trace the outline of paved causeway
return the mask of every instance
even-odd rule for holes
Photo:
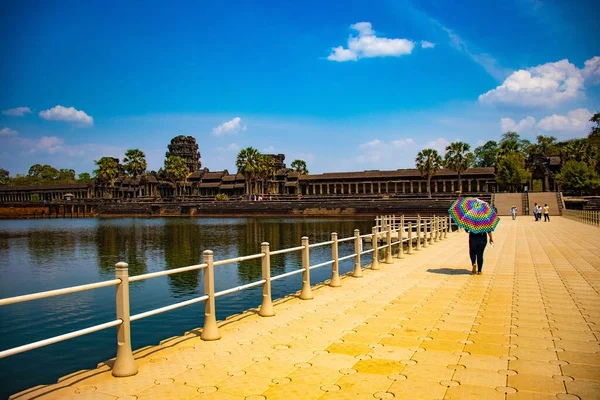
[[[600,228],[553,216],[551,223],[535,222],[529,217],[520,217],[515,221],[505,217],[495,233],[496,248],[486,248],[483,275],[471,275],[466,233],[449,233],[448,238],[391,264],[382,264],[379,271],[366,270],[363,278],[343,277],[341,288],[313,287],[314,300],[303,301],[292,296],[275,302],[276,317],[261,318],[252,311],[220,322],[221,341],[203,342],[196,331],[165,341],[159,346],[136,351],[139,373],[130,378],[113,378],[107,365],[92,371],[80,371],[62,379],[58,384],[34,388],[16,395],[14,399],[249,399],[422,399],[600,399]]]

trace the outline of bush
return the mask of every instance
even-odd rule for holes
[[[220,193],[216,195],[215,198],[216,201],[228,201],[229,199],[229,197],[227,195],[223,193]]]

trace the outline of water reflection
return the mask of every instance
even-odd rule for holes
[[[179,220],[168,220],[164,226],[161,233],[161,241],[164,252],[166,269],[169,270],[186,266],[198,264],[202,263],[202,243],[205,242],[203,235],[208,234],[201,229],[199,225]],[[199,282],[200,270],[195,270],[182,273],[173,274],[168,276],[168,282],[171,293],[176,297],[179,297],[199,294]]]
[[[152,231],[149,227],[132,223],[128,225],[116,225],[108,223],[106,224],[101,224],[97,227],[94,240],[97,251],[97,261],[101,276],[114,277],[114,266],[117,262],[124,261],[129,264],[129,275],[137,275],[146,273],[148,269],[146,258],[149,248],[148,244],[153,242]]]

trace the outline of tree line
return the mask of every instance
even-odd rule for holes
[[[532,178],[525,162],[532,156],[538,155],[543,157],[560,156],[562,166],[561,171],[554,179],[565,189],[581,193],[592,192],[600,188],[600,113],[595,113],[590,120],[594,125],[587,137],[558,142],[554,136],[536,136],[537,144],[521,138],[518,133],[509,131],[503,134],[499,143],[491,140],[471,151],[471,146],[463,141],[450,143],[443,158],[435,149],[423,149],[417,155],[415,160],[417,168],[428,182],[428,193],[431,198],[430,182],[433,176],[443,167],[457,172],[461,192],[462,188],[461,174],[471,167],[495,167],[495,180],[504,190],[515,191]],[[157,171],[148,171],[144,152],[138,149],[128,149],[121,165],[118,158],[104,157],[94,161],[97,168],[93,171],[93,177],[99,181],[114,186],[115,180],[122,175],[137,179],[145,175],[152,175],[161,180],[169,180],[178,185],[182,182],[186,182],[191,173],[184,158],[176,155],[170,155],[165,159],[164,166]],[[34,164],[26,174],[18,174],[14,177],[9,177],[9,171],[0,168],[0,186],[38,185],[45,184],[88,183],[92,177],[87,171],[76,176],[73,169],[57,169],[49,165]],[[248,147],[239,152],[236,159],[237,172],[246,177],[246,194],[259,193],[266,194],[268,180],[275,174],[274,160],[270,155],[261,154],[256,148]],[[305,160],[296,159],[291,164],[291,169],[301,174],[309,174]]]
[[[491,140],[476,148],[471,153],[469,144],[462,142],[452,142],[446,148],[444,158],[434,149],[424,149],[419,152],[415,160],[417,168],[423,177],[427,178],[428,195],[431,197],[430,181],[433,176],[443,167],[457,172],[459,181],[459,189],[462,193],[461,173],[472,167],[495,167],[495,181],[504,189],[514,192],[531,180],[531,173],[527,167],[526,161],[536,156],[548,157],[559,156],[561,161],[561,172],[555,176],[555,180],[562,188],[583,194],[587,192],[593,192],[600,187],[600,113],[595,113],[590,120],[593,124],[592,130],[587,137],[558,142],[555,137],[540,135],[536,137],[537,143],[532,143],[528,140],[520,138],[518,133],[509,131],[503,134],[499,143]]]

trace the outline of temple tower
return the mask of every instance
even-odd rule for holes
[[[196,143],[196,139],[191,136],[185,136],[181,135],[172,139],[170,144],[168,146],[168,151],[166,154],[167,159],[170,155],[174,155],[184,158],[190,173],[193,173],[201,168],[200,153],[198,149],[198,144]]]

